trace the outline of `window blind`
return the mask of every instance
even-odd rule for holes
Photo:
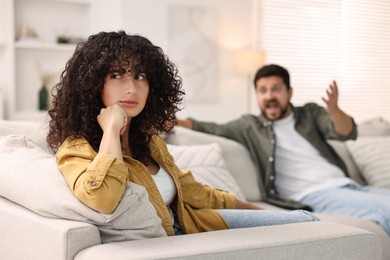
[[[292,102],[299,105],[309,102],[314,102],[325,105],[320,98],[326,95],[326,89],[332,80],[336,80],[339,85],[340,94],[339,101],[340,107],[350,114],[359,122],[379,115],[390,120],[390,84],[388,74],[390,59],[390,46],[388,46],[390,35],[389,25],[390,19],[390,4],[385,1],[359,0],[304,0],[300,1],[278,0],[258,0],[257,35],[257,47],[264,50],[266,54],[266,63],[274,63],[282,65],[289,70],[294,91]]]

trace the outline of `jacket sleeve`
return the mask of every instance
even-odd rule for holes
[[[57,164],[73,194],[82,202],[91,208],[99,212],[108,214],[113,212],[119,203],[125,191],[127,182],[128,170],[125,164],[111,155],[107,154],[97,154],[84,138],[69,142],[67,141],[61,146],[56,155]]]
[[[208,208],[215,209],[236,208],[236,199],[234,194],[229,192],[220,190],[203,184],[196,181],[193,176],[191,172],[187,170],[182,170],[178,175],[180,183],[183,196],[183,201],[187,204],[194,208],[201,209]]]
[[[242,119],[243,117],[242,118],[228,122],[224,124],[219,124],[212,122],[208,122],[198,121],[194,119],[190,118],[192,120],[193,124],[193,130],[201,132],[219,136],[227,138],[242,143],[244,142],[244,136],[246,121]]]
[[[329,115],[324,108],[314,103],[310,103],[306,105],[310,108],[308,110],[312,112],[313,114],[314,119],[315,118],[317,126],[322,133],[323,135],[326,139],[330,139],[342,141],[351,140],[356,140],[357,136],[357,128],[356,124],[352,118],[353,127],[352,130],[350,134],[346,136],[339,136],[335,130],[333,123]]]
[[[236,199],[234,194],[229,192],[216,189],[217,188],[210,187],[196,181],[191,172],[187,170],[180,170],[174,161],[174,159],[168,150],[165,142],[162,138],[155,136],[152,142],[155,147],[151,150],[158,149],[161,157],[158,161],[165,161],[166,165],[169,169],[168,172],[170,172],[177,185],[178,192],[181,192],[183,199],[183,203],[184,203],[195,209],[212,209],[235,208],[236,204]]]

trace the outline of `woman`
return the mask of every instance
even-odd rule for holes
[[[195,181],[191,173],[181,171],[175,164],[163,140],[158,134],[170,133],[184,93],[181,88],[181,80],[174,65],[159,47],[155,46],[146,38],[136,35],[127,35],[124,31],[119,32],[103,32],[90,36],[86,42],[78,45],[74,54],[68,62],[57,86],[52,109],[48,112],[51,118],[49,126],[48,142],[51,148],[55,151],[58,165],[74,195],[90,208],[103,213],[110,213],[114,211],[124,193],[127,182],[133,182],[144,186],[148,192],[150,201],[161,219],[163,227],[168,235],[186,234],[223,229],[311,221],[317,219],[305,211],[281,212],[265,211],[255,205],[235,199],[234,194],[209,187]],[[235,208],[249,210],[231,210]]]

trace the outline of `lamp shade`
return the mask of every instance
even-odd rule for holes
[[[251,74],[258,70],[264,63],[264,51],[260,50],[238,50],[234,55],[234,65],[237,71],[244,74]]]

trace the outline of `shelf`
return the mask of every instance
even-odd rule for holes
[[[110,1],[84,0],[0,0],[0,90],[3,96],[3,111],[5,119],[22,120],[37,120],[47,117],[47,111],[38,111],[38,93],[45,77],[47,88],[51,88],[57,84],[61,74],[76,48],[75,41],[83,41],[89,37],[98,22],[96,18],[97,10],[96,5],[111,5]],[[72,43],[57,43],[57,39],[61,36],[69,38]]]
[[[63,3],[77,4],[84,5],[90,5],[91,1],[92,0],[34,0],[37,1],[46,2]],[[21,1],[28,1],[26,0],[18,0]]]
[[[33,41],[17,41],[14,46],[18,49],[31,50],[44,50],[63,51],[71,51],[75,50],[76,44],[63,44],[47,42]]]

